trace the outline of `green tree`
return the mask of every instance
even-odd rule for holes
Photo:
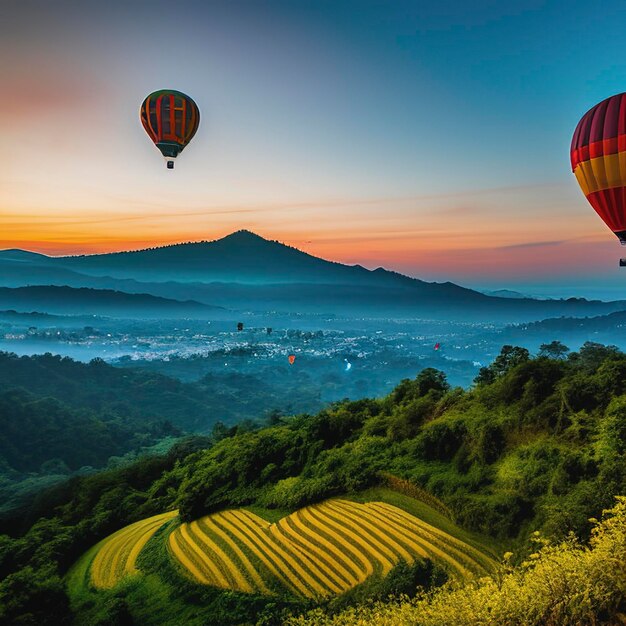
[[[540,346],[539,356],[544,357],[555,359],[560,359],[565,358],[566,354],[571,350],[561,342],[557,340],[553,340],[553,341],[549,343],[545,343]]]
[[[504,345],[501,349],[500,353],[491,365],[481,368],[478,375],[474,381],[477,385],[487,385],[492,383],[516,366],[529,361],[530,357],[529,351],[525,348],[511,345]]]

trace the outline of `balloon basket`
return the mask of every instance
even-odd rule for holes
[[[174,169],[174,161],[170,160],[168,160],[167,163],[167,169]]]
[[[619,266],[622,267],[626,267],[626,258],[621,258],[619,262]]]

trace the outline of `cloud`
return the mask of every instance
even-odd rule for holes
[[[495,248],[499,250],[520,249],[528,248],[547,247],[556,246],[565,244],[569,242],[569,240],[555,240],[551,241],[547,241],[527,242],[502,246]]]

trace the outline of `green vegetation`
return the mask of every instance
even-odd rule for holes
[[[449,623],[459,626],[522,624],[544,626],[616,625],[626,623],[624,596],[626,592],[626,498],[620,497],[616,506],[607,512],[604,519],[593,528],[589,546],[582,544],[572,536],[557,545],[551,545],[537,536],[534,541],[540,546],[528,559],[516,567],[504,565],[496,576],[485,577],[474,583],[462,585],[449,584],[429,592],[421,592],[415,599],[401,598],[396,600],[356,606],[333,615],[321,609],[287,621],[288,626],[358,626],[364,624],[375,624],[379,626],[438,626]]]
[[[229,426],[251,417],[260,418],[273,410],[285,408],[281,391],[274,386],[267,386],[253,376],[237,374],[210,375],[193,383],[186,382],[146,369],[112,367],[97,357],[88,364],[51,354],[19,357],[13,353],[0,352],[0,391],[18,388],[24,389],[38,398],[55,397],[70,407],[89,410],[97,414],[105,421],[123,417],[127,424],[140,424],[166,422],[183,431],[208,433],[218,421]]]
[[[19,357],[10,353],[0,352],[0,413],[3,419],[0,434],[0,516],[7,516],[33,499],[43,488],[59,482],[78,472],[87,473],[97,468],[113,467],[133,460],[139,456],[165,451],[185,432],[209,433],[215,428],[217,432],[227,433],[229,425],[263,419],[268,414],[286,409],[290,403],[276,384],[264,385],[256,377],[240,374],[208,375],[195,382],[183,382],[152,371],[111,366],[97,358],[87,364],[49,354]],[[321,404],[317,391],[307,389],[302,392],[309,399],[302,405],[318,408]]]
[[[250,507],[291,511],[337,496],[359,501],[361,491],[394,481],[407,492],[428,493],[440,524],[451,523],[492,538],[495,546],[515,553],[511,563],[523,561],[533,549],[534,531],[554,542],[563,541],[571,530],[583,541],[591,535],[591,519],[613,505],[615,495],[626,493],[626,356],[614,348],[589,343],[570,355],[548,343],[543,356],[532,358],[522,349],[506,346],[493,364],[481,371],[474,389],[450,389],[442,372],[426,368],[413,380],[403,380],[389,396],[381,399],[338,402],[314,416],[275,417],[269,427],[222,428],[209,440],[181,443],[164,456],[143,459],[127,467],[75,479],[50,491],[31,507],[22,530],[0,538],[0,622],[29,624],[48,621],[53,614],[56,622],[94,623],[84,616],[111,609],[127,620],[100,623],[150,623],[148,588],[158,604],[177,606],[184,616],[196,611],[187,623],[247,623],[262,615],[262,623],[280,623],[287,611],[302,611],[310,601],[222,591],[184,581],[176,599],[159,596],[157,579],[147,575],[89,599],[91,608],[76,602],[70,610],[63,578],[74,561],[99,540],[131,523],[178,507],[185,523],[230,508]],[[184,580],[170,564],[166,549],[158,562],[164,573]],[[157,560],[156,535],[142,552]],[[397,577],[404,582],[390,592],[406,591],[406,581],[416,577],[406,572]],[[355,592],[342,602],[360,602],[365,596]]]

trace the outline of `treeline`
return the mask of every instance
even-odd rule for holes
[[[626,356],[614,347],[588,343],[574,354],[555,341],[533,357],[524,349],[506,345],[491,366],[482,369],[472,389],[450,388],[443,373],[430,368],[401,383],[386,398],[338,402],[314,416],[273,417],[265,428],[217,426],[209,441],[189,442],[189,448],[179,447],[168,456],[144,460],[124,469],[76,479],[41,498],[31,512],[23,536],[0,538],[0,606],[5,606],[5,623],[34,623],[46,613],[35,604],[61,606],[64,595],[61,578],[73,560],[85,549],[109,533],[135,520],[178,507],[184,519],[244,503],[290,510],[338,494],[354,492],[374,484],[389,474],[425,490],[442,501],[459,524],[521,546],[536,529],[557,540],[572,531],[585,538],[591,530],[589,519],[612,505],[616,494],[626,494]],[[7,622],[29,612],[33,621]]]
[[[101,467],[106,465],[110,457],[152,445],[164,437],[181,434],[166,421],[140,422],[126,419],[117,414],[83,409],[73,409],[54,398],[39,398],[23,390],[0,391],[0,414],[2,421],[0,432],[0,467],[5,472],[27,473],[68,474],[85,466]]]
[[[0,515],[32,497],[49,476],[60,477],[85,467],[86,471],[103,468],[120,457],[139,454],[151,447],[187,432],[208,433],[218,423],[230,425],[265,416],[277,410],[289,408],[289,400],[277,383],[265,384],[257,377],[234,373],[207,375],[195,382],[186,382],[146,369],[112,367],[99,358],[86,363],[51,354],[19,357],[13,353],[0,352],[0,498]],[[319,406],[319,391],[306,389],[311,404]]]
[[[214,378],[194,383],[185,383],[160,373],[137,369],[112,367],[98,357],[87,364],[53,354],[19,357],[13,353],[0,352],[0,391],[15,388],[23,388],[38,397],[55,397],[69,406],[114,414],[129,420],[153,421],[166,420],[176,427],[187,431],[209,432],[217,421],[231,424],[251,416],[245,393],[257,400],[259,412],[276,408],[274,402],[279,395],[277,390],[264,388],[261,382],[251,377],[232,378],[222,384],[220,379]]]
[[[383,471],[409,480],[443,500],[461,525],[496,537],[515,538],[537,528],[557,537],[571,530],[584,534],[589,531],[588,518],[610,505],[614,494],[626,492],[626,356],[615,348],[588,343],[578,352],[566,355],[567,349],[555,341],[533,359],[524,348],[505,346],[492,365],[482,369],[472,390],[450,389],[442,372],[426,368],[413,380],[403,380],[386,399],[338,403],[315,415],[284,419],[278,425],[221,441],[211,449],[197,453],[158,480],[154,488],[177,493],[174,503],[184,520],[229,506],[251,503],[283,508],[297,507],[334,495],[368,487],[376,482]]]

